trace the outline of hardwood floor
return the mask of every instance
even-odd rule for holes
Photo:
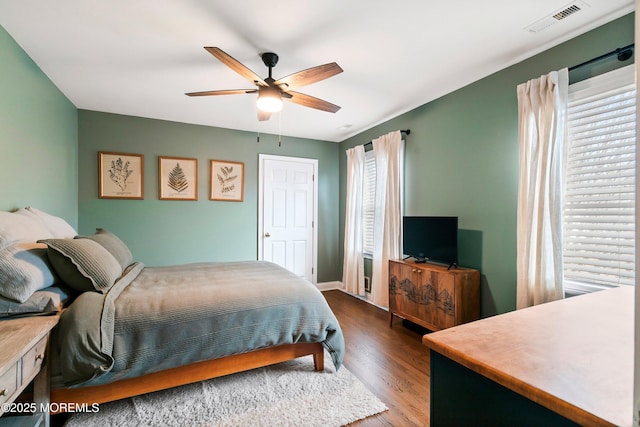
[[[388,411],[352,424],[354,426],[429,426],[429,369],[427,348],[420,342],[425,331],[418,327],[404,326],[400,318],[395,318],[391,329],[389,325],[388,312],[350,295],[338,290],[322,292],[339,321],[345,337],[346,351],[344,366],[357,377],[379,398],[389,407]]]

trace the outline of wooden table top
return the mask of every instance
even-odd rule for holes
[[[569,298],[484,319],[425,335],[422,341],[427,347],[476,372],[540,404],[581,425],[604,425],[631,426],[633,409],[634,332],[634,287],[622,286],[618,288]]]
[[[0,320],[0,376],[15,363],[20,357],[43,337],[58,323],[59,315],[52,315],[48,316],[39,316]]]

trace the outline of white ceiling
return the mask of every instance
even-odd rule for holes
[[[0,23],[77,108],[220,127],[338,142],[634,10],[634,0],[580,0],[582,10],[536,34],[524,28],[570,5],[566,0],[400,0],[392,2],[379,0],[110,0],[0,0]],[[251,84],[205,51],[203,46],[217,46],[263,77],[269,73],[258,54],[269,50],[281,57],[272,74],[276,79],[306,68],[335,61],[345,70],[341,74],[297,90],[343,107],[335,115],[286,102],[282,112],[273,115],[269,122],[257,122],[255,95],[236,95],[192,98],[183,93],[207,90],[253,88]]]

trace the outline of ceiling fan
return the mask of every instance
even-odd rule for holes
[[[261,54],[262,61],[269,70],[268,78],[263,79],[241,63],[217,47],[205,47],[205,49],[224,64],[257,86],[257,89],[239,89],[207,91],[186,93],[187,96],[208,96],[238,94],[249,94],[258,93],[257,105],[258,109],[258,120],[263,121],[268,120],[273,112],[281,111],[283,98],[299,105],[333,113],[337,112],[341,107],[323,100],[293,90],[328,78],[343,72],[342,68],[335,62],[314,67],[297,72],[277,80],[272,79],[272,69],[278,63],[278,55],[271,52]]]

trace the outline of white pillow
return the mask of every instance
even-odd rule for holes
[[[13,242],[35,242],[40,239],[53,237],[53,235],[46,226],[44,222],[34,214],[25,209],[19,209],[18,211],[12,212],[0,211],[0,247],[5,246]]]
[[[44,223],[48,230],[52,233],[54,238],[74,238],[77,234],[76,230],[66,221],[63,218],[52,215],[32,207],[26,207],[27,210],[39,218]]]

